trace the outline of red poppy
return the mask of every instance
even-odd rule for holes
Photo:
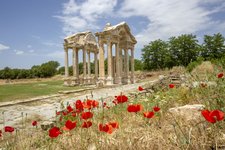
[[[81,114],[81,118],[85,120],[93,117],[93,113],[91,112],[84,112]]]
[[[154,112],[144,112],[143,114],[145,118],[152,118],[154,116]]]
[[[32,126],[37,126],[37,121],[33,121],[32,124]]]
[[[99,102],[95,100],[93,100],[92,103],[93,108],[95,108],[99,106]]]
[[[105,101],[103,104],[103,107],[106,107],[107,103]]]
[[[206,120],[211,123],[216,123],[214,122],[224,120],[224,113],[222,111],[218,110],[208,111],[210,110],[202,110],[202,112],[201,113]]]
[[[11,134],[14,130],[14,128],[10,126],[5,126],[4,130],[5,128],[5,132],[11,132]]]
[[[157,106],[156,106],[152,108],[154,109],[153,110],[156,112],[157,112],[161,109]]]
[[[65,116],[69,113],[65,111],[64,111],[61,113]]]
[[[174,88],[176,86],[173,84],[169,84],[169,88]]]
[[[83,111],[84,107],[83,109],[83,105],[81,101],[82,100],[78,100],[75,102],[76,112],[78,112],[79,113]]]
[[[56,115],[60,115],[62,113],[60,111],[56,111]]]
[[[74,111],[73,113],[72,111],[71,116],[76,117],[76,113]]]
[[[119,128],[119,126],[118,122],[109,122],[108,124],[112,126],[114,128]]]
[[[0,130],[0,137],[2,137],[2,130]]]
[[[221,78],[225,75],[223,73],[219,73],[217,76],[219,78]]]
[[[88,128],[92,126],[92,122],[90,121],[86,121],[88,122],[83,122],[82,127],[83,128]]]
[[[70,130],[74,129],[76,126],[76,122],[72,122],[71,120],[67,120],[65,124],[65,127],[69,129]]]
[[[52,127],[49,131],[49,136],[52,138],[58,137],[59,134],[61,134],[61,132],[59,128],[57,127]]]
[[[69,104],[67,107],[67,111],[70,112],[74,111],[73,110],[73,109]]]
[[[138,104],[134,104],[132,105],[128,105],[127,110],[129,112],[138,112],[142,110],[143,109],[142,105]]]
[[[138,88],[139,91],[143,91],[144,90],[140,85]]]
[[[113,127],[111,125],[107,124],[103,125],[104,124],[99,124],[99,130],[103,132],[105,132],[111,134],[113,131]]]
[[[124,95],[120,95],[116,97],[117,103],[123,103],[128,101],[128,97]]]

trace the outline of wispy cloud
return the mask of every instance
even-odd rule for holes
[[[47,46],[54,47],[52,46],[57,47],[62,47],[62,44],[61,44],[54,42],[43,42],[42,44]]]
[[[87,0],[82,2],[78,4],[75,0],[69,0],[69,2],[63,4],[62,14],[58,16],[53,16],[59,19],[63,24],[63,31],[66,35],[74,33],[88,30],[92,30],[99,29],[99,27],[97,23],[97,20],[106,16],[112,15],[115,7],[117,3],[117,0]]]
[[[10,47],[0,43],[0,52],[4,50],[6,50],[10,48]]]
[[[24,51],[20,50],[14,50],[15,54],[18,55],[23,55],[24,53]]]
[[[208,0],[191,0],[187,1],[175,0],[140,0],[136,1],[130,0],[125,0],[122,5],[118,13],[123,17],[142,16],[147,18],[148,24],[147,28],[143,28],[136,36],[139,46],[142,46],[152,40],[158,39],[159,38],[163,39],[167,39],[168,37],[175,36],[186,33],[194,33],[209,30],[213,27],[215,28],[224,22],[217,23],[211,16],[213,14],[224,10],[225,6],[225,2],[221,0],[210,1]]]
[[[50,57],[51,58],[63,59],[64,57],[64,51],[63,50],[61,51],[55,51],[51,53],[46,54],[46,56]]]

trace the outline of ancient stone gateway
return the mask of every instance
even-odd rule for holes
[[[134,83],[134,47],[137,42],[135,38],[131,33],[129,26],[124,22],[122,22],[112,27],[108,22],[102,32],[98,32],[94,35],[90,32],[85,32],[79,33],[69,36],[64,39],[65,61],[65,75],[64,84],[67,85],[90,84],[105,85],[121,84],[125,84]],[[68,61],[68,49],[73,49],[73,77],[69,78]],[[83,49],[83,77],[79,78],[78,61],[79,63],[78,50]],[[94,80],[91,76],[90,65],[90,53],[94,53],[95,75]],[[104,44],[108,45],[107,46],[107,75],[105,72],[105,54],[106,52]],[[112,48],[113,44],[115,47],[115,57],[112,53]],[[88,53],[88,63],[86,68],[86,53]],[[96,41],[95,35],[98,39],[98,45]],[[87,74],[87,69],[88,71],[88,77]],[[130,50],[130,55],[128,54]],[[97,59],[99,55],[99,60]]]

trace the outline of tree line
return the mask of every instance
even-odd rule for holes
[[[196,37],[196,35],[190,34],[185,34],[175,37],[170,37],[168,41],[164,41],[160,39],[151,42],[142,49],[142,56],[143,66],[144,70],[154,70],[166,68],[171,68],[174,66],[183,66],[187,67],[190,63],[199,60],[206,60],[225,59],[225,38],[219,33],[218,33],[211,36],[210,35],[206,35],[205,34],[204,39],[202,44],[199,44],[199,42]]]

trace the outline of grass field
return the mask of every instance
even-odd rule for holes
[[[9,101],[19,99],[31,98],[33,97],[51,94],[56,94],[58,91],[63,90],[72,90],[80,88],[81,87],[67,87],[63,86],[63,81],[61,80],[55,80],[53,81],[43,81],[31,83],[12,84],[4,85],[0,85],[0,102],[7,101]]]

